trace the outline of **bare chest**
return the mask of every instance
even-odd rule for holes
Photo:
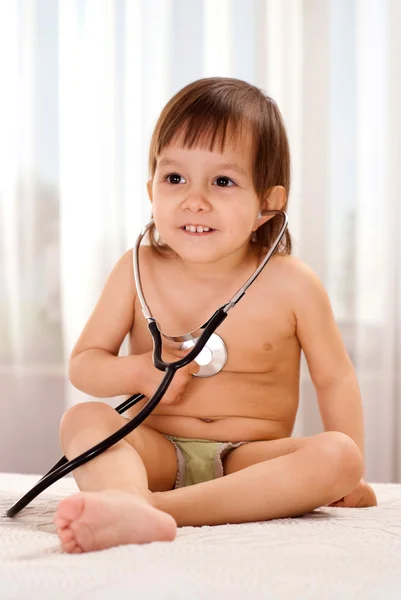
[[[234,373],[265,373],[285,369],[289,358],[298,347],[293,316],[280,295],[280,291],[274,288],[273,282],[267,286],[265,282],[256,280],[245,295],[229,313],[227,318],[215,332],[224,340],[228,353],[228,358],[223,371]],[[222,286],[193,286],[186,284],[184,279],[175,278],[165,269],[156,273],[146,272],[142,278],[147,303],[162,332],[168,335],[177,336],[198,329],[212,316],[216,309],[228,302],[239,287],[236,281],[225,290]],[[135,318],[131,338],[131,349],[134,355],[152,350],[152,341],[138,299],[135,306]],[[164,348],[180,345],[163,338]]]

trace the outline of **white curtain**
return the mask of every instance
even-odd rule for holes
[[[0,470],[38,472],[46,469],[59,457],[58,422],[67,405],[89,399],[71,387],[66,378],[66,359],[95,303],[109,271],[123,251],[131,246],[150,214],[146,191],[148,146],[152,129],[163,104],[184,85],[203,76],[234,76],[256,84],[276,99],[285,118],[292,151],[293,178],[289,215],[296,253],[318,273],[328,290],[343,337],[358,374],[365,407],[367,477],[373,481],[401,481],[401,351],[400,347],[401,297],[401,115],[401,2],[394,0],[126,0],[10,0],[0,5]],[[294,435],[310,435],[322,429],[314,391],[304,364],[301,386],[302,398]]]

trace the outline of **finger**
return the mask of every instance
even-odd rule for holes
[[[185,370],[188,375],[191,376],[199,371],[200,367],[195,361],[193,361],[187,365]]]
[[[171,405],[175,405],[179,403],[182,399],[182,396],[180,395],[175,397],[171,400],[172,401],[168,403]]]
[[[192,350],[190,349],[173,348],[172,347],[171,352],[176,353],[180,355],[185,355],[187,354]]]
[[[182,350],[176,349],[178,350],[173,350],[171,351],[167,354],[166,355],[169,359],[173,361],[175,360],[184,358],[188,353],[188,351],[186,350]]]
[[[196,374],[198,373],[200,369],[200,365],[194,361],[193,362],[189,364],[191,364],[192,374]]]
[[[185,356],[184,352],[178,349],[171,349],[167,350],[164,350],[162,354],[167,357],[169,358],[174,357],[178,357],[183,358],[181,357]]]
[[[160,404],[169,405],[173,404],[175,399],[171,397],[167,397],[167,399],[165,396],[161,399]]]

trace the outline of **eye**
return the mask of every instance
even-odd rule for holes
[[[171,173],[166,176],[165,179],[167,181],[171,184],[179,184],[182,182],[179,180],[184,179],[184,178],[177,173]]]
[[[215,179],[215,182],[217,182],[218,187],[231,187],[235,184],[233,180],[227,177],[223,176],[220,176]]]

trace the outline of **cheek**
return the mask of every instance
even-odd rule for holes
[[[156,228],[161,236],[163,237],[163,228],[164,230],[163,224],[166,220],[165,216],[163,213],[163,208],[154,202],[152,205],[152,213]]]
[[[227,213],[225,221],[227,228],[227,230],[232,232],[239,236],[244,237],[251,233],[255,223],[257,212],[255,215],[255,211],[248,206],[241,205]]]
[[[168,207],[168,203],[162,201],[154,200],[152,207],[152,212],[156,222],[160,225],[168,221],[168,216],[169,212]]]
[[[172,233],[172,226],[171,211],[167,202],[154,202],[152,206],[152,212],[156,227],[157,230],[162,239],[169,245],[171,246],[170,240]]]

